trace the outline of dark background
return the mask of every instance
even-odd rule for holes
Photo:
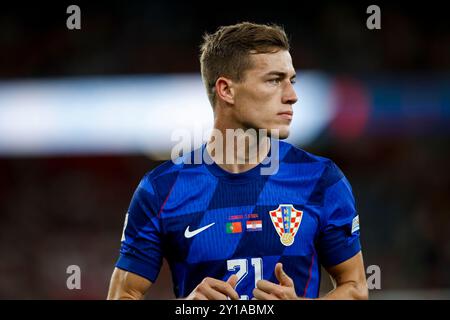
[[[243,21],[282,24],[291,38],[293,62],[297,70],[320,70],[340,80],[343,85],[360,81],[377,93],[370,122],[354,134],[349,130],[356,99],[343,99],[344,117],[338,117],[311,143],[301,147],[311,152],[333,159],[342,169],[352,184],[361,221],[361,236],[366,266],[377,265],[381,268],[382,289],[370,291],[373,298],[449,298],[450,282],[450,154],[449,150],[450,100],[450,26],[447,12],[439,2],[361,2],[357,4],[329,1],[192,3],[181,1],[147,1],[71,2],[60,1],[53,3],[2,2],[0,14],[0,82],[5,83],[26,79],[55,79],[78,76],[184,73],[199,73],[198,48],[204,31],[213,32],[218,26]],[[106,297],[109,280],[119,249],[124,216],[133,192],[142,175],[162,162],[140,153],[121,154],[46,156],[2,155],[0,161],[0,299],[102,299]],[[160,299],[173,297],[169,274],[166,267],[147,297]],[[66,7],[77,3],[81,9],[82,30],[70,31],[66,28]],[[79,265],[82,272],[82,290],[66,289],[66,267],[72,264]],[[368,30],[366,7],[375,3],[381,7],[381,30]],[[390,106],[389,93],[412,98],[401,101],[400,107]],[[440,112],[427,113],[431,108]],[[330,284],[324,283],[324,292]]]

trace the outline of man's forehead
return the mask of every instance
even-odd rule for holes
[[[261,53],[251,54],[250,56],[252,60],[252,66],[251,71],[264,74],[270,72],[275,72],[292,73],[296,73],[292,63],[292,59],[290,53],[286,50],[281,50],[271,53]]]

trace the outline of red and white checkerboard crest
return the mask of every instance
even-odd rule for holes
[[[269,212],[272,222],[280,238],[281,243],[286,246],[289,246],[293,244],[295,237],[301,223],[303,215],[303,212],[295,209],[292,204],[280,204],[278,208]]]

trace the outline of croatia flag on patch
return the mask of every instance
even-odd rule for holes
[[[246,222],[246,227],[247,231],[261,231],[262,229],[262,220],[250,220]]]

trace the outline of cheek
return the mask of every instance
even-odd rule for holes
[[[250,127],[267,128],[275,126],[274,120],[276,122],[274,114],[279,104],[279,100],[276,87],[272,87],[262,84],[263,85],[254,86],[241,91],[236,97],[237,113],[238,113],[237,117],[244,123]]]
[[[252,111],[263,112],[268,110],[272,108],[276,102],[276,96],[277,96],[275,88],[269,88],[261,86],[248,91],[242,94],[240,101],[240,105],[248,111]]]

